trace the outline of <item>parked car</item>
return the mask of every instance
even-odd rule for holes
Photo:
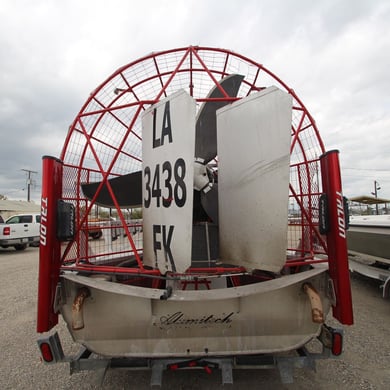
[[[103,235],[103,230],[107,230],[107,229],[111,231],[111,238],[113,241],[117,239],[120,234],[119,228],[121,226],[120,222],[115,220],[116,219],[111,217],[109,218],[92,218],[88,220],[88,236],[95,240],[100,239]]]
[[[27,248],[27,246],[39,246],[40,225],[41,215],[37,213],[33,213],[31,214],[21,214],[12,216],[0,225],[0,247],[7,248],[12,246],[17,250],[23,250]]]

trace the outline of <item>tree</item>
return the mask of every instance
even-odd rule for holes
[[[8,199],[7,196],[6,196],[2,194],[0,194],[0,200],[7,200]]]

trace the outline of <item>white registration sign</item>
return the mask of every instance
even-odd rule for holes
[[[181,90],[149,108],[142,117],[143,133],[142,149],[143,155],[143,214],[144,264],[159,269],[161,273],[172,272],[184,272],[191,264],[192,220],[193,196],[193,171],[194,157],[196,101],[185,92]]]

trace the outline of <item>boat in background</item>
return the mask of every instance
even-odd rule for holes
[[[369,215],[351,216],[347,236],[350,270],[369,277],[383,281],[383,298],[389,297],[390,287],[390,214],[384,215]]]

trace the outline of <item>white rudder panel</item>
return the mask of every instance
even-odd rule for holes
[[[281,269],[286,260],[288,215],[289,177],[292,110],[292,96],[275,87],[270,87],[221,109],[217,113],[217,130],[219,169],[219,209],[220,259],[225,263],[241,265],[251,269],[259,269],[277,272]]]

